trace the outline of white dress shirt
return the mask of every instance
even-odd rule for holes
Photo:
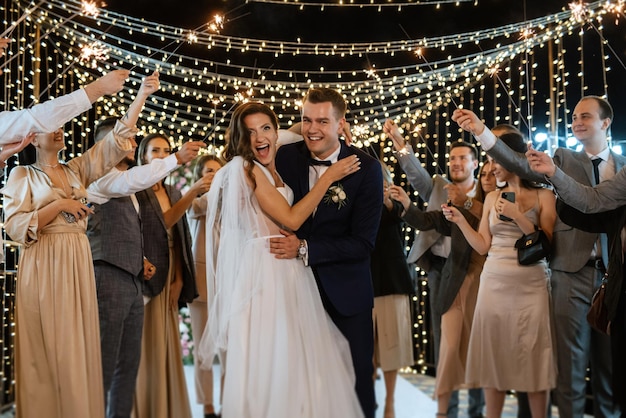
[[[135,193],[146,189],[152,186],[161,180],[177,167],[178,163],[175,154],[172,154],[167,157],[162,159],[155,159],[149,164],[133,167],[123,172],[115,167],[108,173],[94,182],[90,184],[87,190],[89,201],[99,204],[103,204],[112,198],[131,196]]]
[[[27,135],[32,132],[43,133],[53,132],[60,128],[67,122],[91,108],[91,103],[84,89],[79,89],[71,93],[52,100],[36,105],[29,109],[0,112],[0,145],[4,145],[21,141]]]

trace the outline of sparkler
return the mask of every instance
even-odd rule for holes
[[[31,14],[45,2],[45,0],[42,0],[31,9],[26,8],[24,13],[18,18],[18,20],[12,23],[9,28],[7,28],[1,35],[0,33],[0,38],[2,38],[9,37],[12,32],[17,26],[19,24]]]
[[[624,13],[624,9],[626,5],[626,1],[624,0],[619,0],[615,3],[610,3],[608,2],[603,6],[607,14],[608,13],[615,13],[616,15],[615,24],[618,25],[619,23],[618,17],[621,15],[622,17],[626,17]]]
[[[95,68],[98,61],[104,61],[109,58],[108,51],[110,50],[99,42],[93,42],[82,47],[81,52],[79,58],[80,61],[86,63],[90,63],[91,67]]]
[[[62,25],[69,22],[79,15],[89,16],[95,18],[99,15],[99,9],[97,3],[93,1],[82,1],[80,10],[74,13],[68,17],[60,21],[55,25],[26,46],[20,51],[25,51],[31,48],[38,42],[42,39],[46,37],[54,30],[55,30]],[[4,68],[12,61],[19,56],[22,52],[16,54],[4,63],[4,65],[0,68]],[[106,3],[102,2],[100,6],[106,6]]]
[[[234,99],[233,103],[227,111],[223,114],[221,121],[224,121],[224,119],[230,112],[235,106],[241,103],[246,103],[252,98],[254,93],[252,87],[244,92],[236,92],[233,98]],[[214,133],[217,128],[214,118],[214,124],[212,129],[203,137],[202,141],[206,143],[208,138]],[[216,107],[215,101],[213,101]]]
[[[574,2],[568,4],[569,8],[572,12],[572,18],[573,18],[578,22],[583,22],[586,18],[588,11],[587,5],[589,4],[579,1],[578,3]]]
[[[498,65],[494,65],[494,66],[488,69],[488,73],[489,73],[491,78],[495,77],[494,76],[499,78],[498,75],[498,74],[501,70]]]
[[[223,16],[219,15],[215,15],[212,21],[207,24],[207,29],[212,32],[216,33],[220,33],[220,32],[223,28],[224,23],[224,19]]]

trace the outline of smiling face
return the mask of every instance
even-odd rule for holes
[[[465,146],[457,146],[450,150],[448,163],[449,167],[450,177],[453,183],[463,183],[469,178],[474,176],[474,172],[478,165],[478,161],[474,158],[474,154],[472,149]]]
[[[589,98],[584,98],[577,103],[572,116],[572,131],[575,137],[584,145],[600,145],[606,142],[606,132],[611,122],[611,118],[603,118],[601,114],[601,109],[599,104],[595,99]]]
[[[508,182],[514,175],[514,174],[506,169],[495,160],[494,159],[492,165],[493,169],[493,173],[495,176],[497,183],[500,184]]]
[[[255,159],[264,166],[269,166],[273,164],[276,153],[276,142],[278,138],[277,130],[275,129],[269,116],[263,113],[255,113],[245,116],[243,121],[248,133],[250,140],[250,145]]]
[[[303,105],[301,131],[307,146],[311,153],[320,159],[325,159],[339,147],[339,136],[343,129],[345,122],[345,118],[337,115],[331,101],[325,102],[313,103],[306,100]]]
[[[65,148],[64,137],[64,133],[63,129],[59,129],[55,131],[50,133],[37,133],[33,139],[32,143],[36,148],[41,150],[58,152]]]

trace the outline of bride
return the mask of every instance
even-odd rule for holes
[[[307,196],[291,207],[293,192],[282,181],[275,168],[275,159],[278,124],[277,117],[269,107],[260,103],[250,102],[239,106],[234,113],[227,132],[228,140],[224,155],[228,162],[216,175],[208,195],[207,224],[207,282],[210,311],[206,330],[200,343],[198,355],[206,368],[211,367],[214,357],[219,356],[225,375],[221,414],[225,418],[267,417],[277,418],[310,417],[363,417],[362,411],[354,390],[354,374],[348,343],[325,312],[312,272],[300,259],[276,257],[269,252],[269,237],[280,235],[279,229],[297,230],[312,213],[333,183],[359,170],[360,162],[355,155],[336,162],[323,174]]]

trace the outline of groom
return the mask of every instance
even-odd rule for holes
[[[359,171],[343,179],[331,187],[313,214],[294,235],[284,231],[285,237],[273,239],[271,243],[271,253],[282,254],[285,249],[290,256],[300,258],[307,265],[312,267],[326,311],[349,342],[356,379],[356,392],[366,417],[373,418],[375,407],[373,376],[373,331],[372,318],[373,296],[370,268],[370,254],[374,246],[382,209],[382,170],[378,161],[356,148],[347,146],[338,139],[346,122],[345,116],[347,104],[339,92],[327,88],[314,88],[309,91],[303,100],[301,131],[305,141],[281,146],[277,152],[276,161],[277,170],[284,180],[294,191],[294,203],[303,197],[329,165],[350,155],[357,154],[362,165]]]

